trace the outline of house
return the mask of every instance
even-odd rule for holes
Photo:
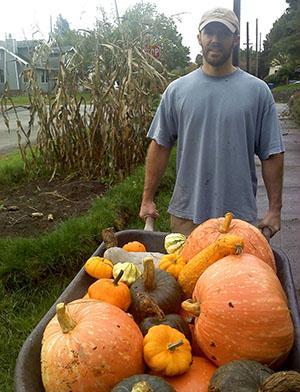
[[[6,85],[12,94],[20,94],[26,90],[28,83],[28,75],[27,71],[31,70],[33,56],[36,49],[41,43],[41,41],[31,40],[17,41],[10,36],[4,40],[6,41],[0,41],[0,94],[2,95]],[[41,60],[35,63],[34,67],[36,75],[36,79],[37,83],[43,92],[48,93],[52,91],[55,87],[59,69],[59,65],[62,53],[57,46],[50,49],[47,59]],[[73,53],[77,51],[72,47],[65,48],[64,52]]]

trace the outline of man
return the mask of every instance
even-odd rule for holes
[[[235,14],[230,10],[222,8],[216,8],[205,13],[200,21],[198,38],[203,54],[203,66],[171,83],[163,94],[161,101],[148,133],[148,137],[152,139],[147,156],[144,190],[139,216],[144,219],[147,217],[158,218],[158,212],[154,200],[155,193],[167,166],[171,149],[177,142],[177,170],[175,186],[168,210],[171,216],[171,230],[188,235],[197,225],[210,218],[222,216],[230,210],[236,217],[254,224],[257,219],[256,192],[257,188],[257,179],[255,171],[255,154],[261,159],[263,177],[269,202],[269,208],[259,225],[262,230],[267,228],[271,237],[280,229],[282,196],[283,162],[284,149],[273,97],[267,85],[262,81],[232,65],[232,51],[239,42],[239,23]]]

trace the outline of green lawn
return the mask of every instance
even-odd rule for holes
[[[17,105],[24,106],[22,105],[26,106],[30,104],[30,101],[28,95],[24,94],[25,95],[12,96],[9,98],[13,103],[14,105],[19,106]],[[85,92],[78,94],[77,98],[80,99],[80,97],[83,97],[88,103],[90,100],[90,95],[88,92]]]

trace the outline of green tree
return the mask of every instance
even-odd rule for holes
[[[300,0],[286,0],[289,6],[284,14],[277,20],[275,22],[270,32],[266,37],[264,44],[264,51],[262,55],[262,64],[265,73],[267,73],[267,69],[274,60],[278,62],[287,69],[293,70],[296,66],[300,64]]]
[[[177,69],[183,69],[190,63],[189,48],[182,44],[182,36],[178,33],[175,21],[170,17],[158,12],[155,4],[141,2],[136,4],[131,8],[127,10],[121,19],[121,22],[119,27],[120,31],[129,42],[135,41],[139,41],[141,48],[146,46],[159,45],[161,55],[160,60],[169,71]]]
[[[70,30],[69,22],[60,14],[59,14],[56,20],[54,27],[54,33],[57,35],[64,35],[71,31]]]

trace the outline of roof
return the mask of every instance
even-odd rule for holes
[[[0,46],[0,50],[3,50],[4,51],[15,58],[17,60],[25,65],[29,65],[29,63],[14,53],[5,48],[6,47]]]

